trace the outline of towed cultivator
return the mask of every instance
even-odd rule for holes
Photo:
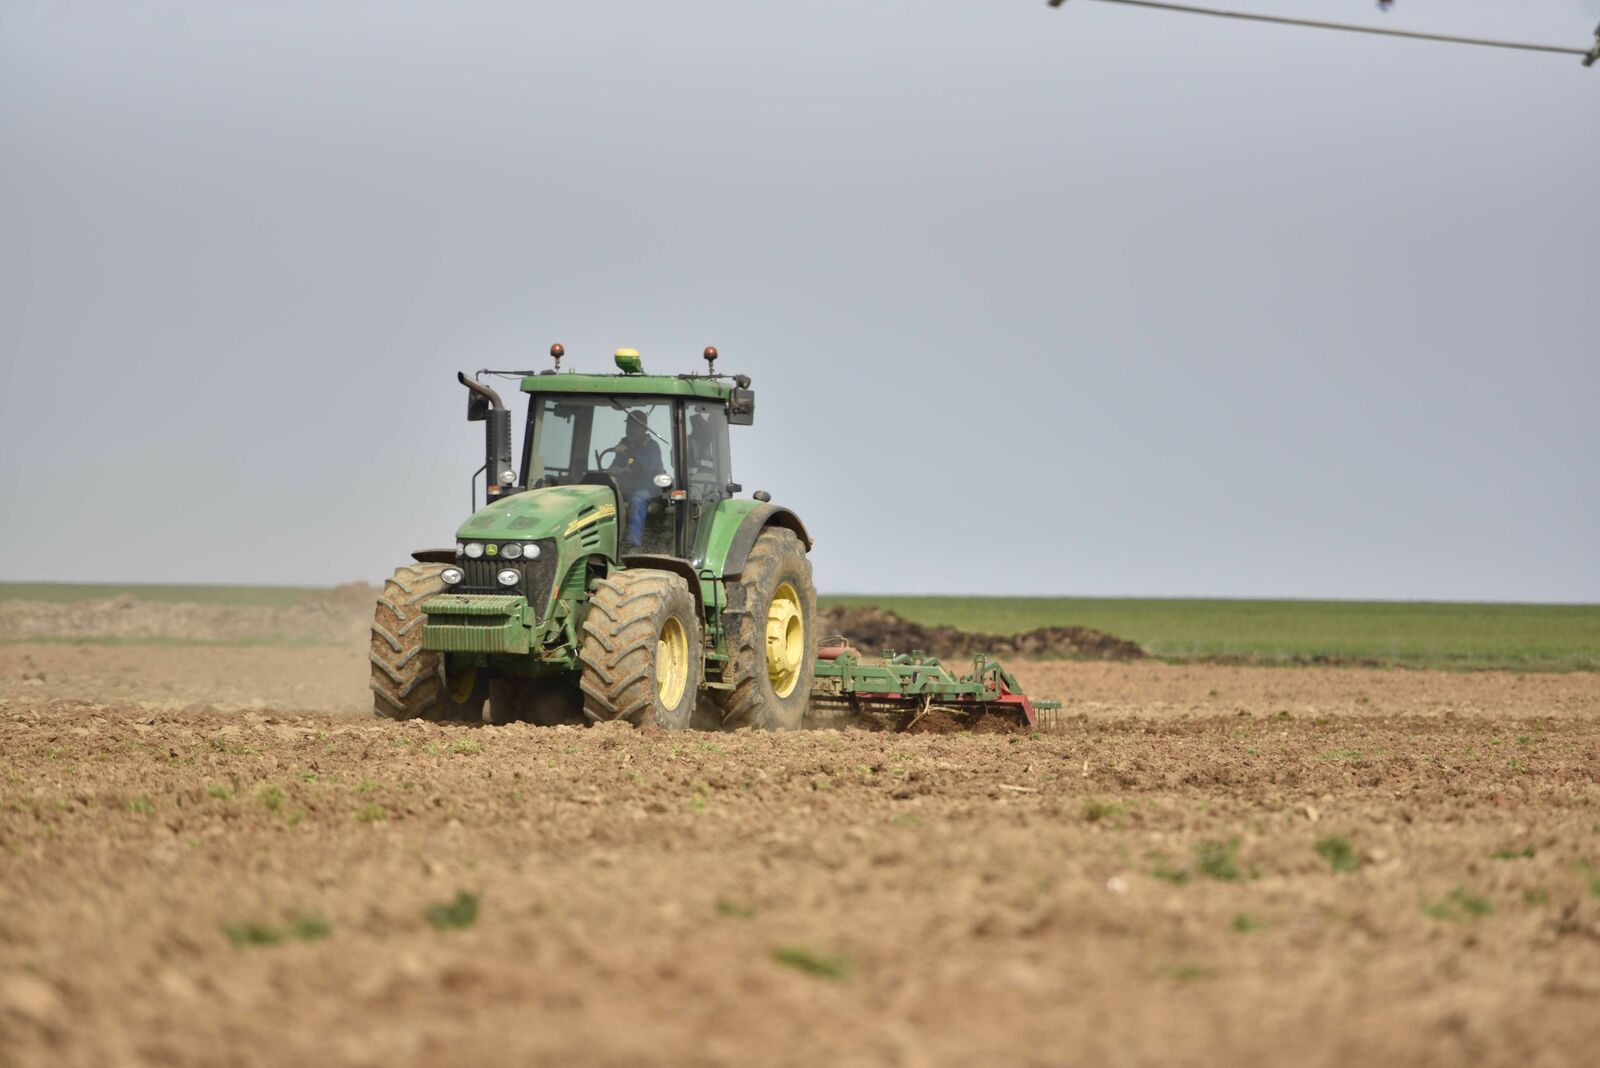
[[[837,638],[826,640],[818,653],[808,723],[819,727],[843,721],[890,730],[911,730],[932,713],[941,713],[967,723],[986,717],[997,717],[1021,727],[1055,727],[1059,702],[1033,700],[1021,692],[1016,678],[997,661],[981,653],[973,658],[971,671],[957,677],[935,657],[885,650],[881,658],[873,658]]]

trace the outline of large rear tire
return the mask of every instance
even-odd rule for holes
[[[580,655],[584,715],[594,722],[621,720],[641,726],[652,722],[666,729],[683,729],[689,726],[703,675],[702,630],[695,602],[683,577],[661,571],[633,569],[617,572],[597,582],[590,596]]]
[[[728,605],[723,618],[729,622],[729,679],[734,689],[709,691],[710,703],[726,730],[747,726],[768,730],[791,730],[802,726],[814,679],[816,596],[809,559],[799,538],[787,528],[769,527],[757,537],[738,582],[727,584]]]
[[[470,668],[454,678],[447,677],[445,658],[441,654],[422,649],[425,616],[421,605],[446,589],[440,575],[447,564],[418,563],[397,568],[376,602],[370,640],[371,688],[375,696],[374,713],[378,718],[443,720],[448,719],[480,720],[487,689],[482,673]]]

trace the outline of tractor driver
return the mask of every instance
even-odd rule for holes
[[[637,549],[642,546],[647,507],[651,499],[658,494],[653,479],[665,471],[659,446],[651,437],[644,412],[628,412],[625,434],[616,447],[610,468],[627,503],[627,541],[630,548]]]

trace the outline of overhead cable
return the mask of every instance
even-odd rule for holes
[[[1148,0],[1095,0],[1095,2],[1110,3],[1191,14],[1329,30],[1507,49],[1574,55],[1582,57],[1584,66],[1593,66],[1600,57],[1600,27],[1596,31],[1594,45],[1587,49],[1572,47],[1391,29],[1364,25],[1303,19]],[[1066,0],[1049,0],[1049,6],[1060,7]]]

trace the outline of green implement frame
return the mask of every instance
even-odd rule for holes
[[[850,716],[892,721],[896,729],[909,729],[931,711],[939,710],[963,717],[991,714],[1014,719],[1018,726],[1054,727],[1060,702],[1032,700],[1023,693],[1017,679],[997,661],[982,653],[973,657],[971,671],[957,677],[939,659],[916,651],[906,655],[887,650],[877,660],[848,645],[823,645],[818,654],[811,704],[813,718],[819,721]]]

